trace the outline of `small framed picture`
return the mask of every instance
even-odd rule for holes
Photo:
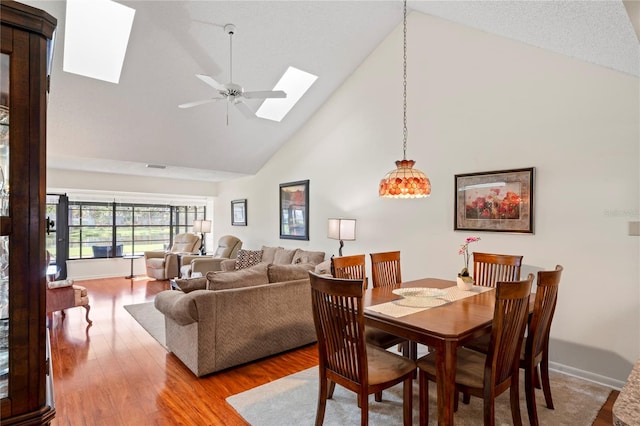
[[[231,210],[232,226],[247,226],[247,199],[240,199],[231,201]]]
[[[534,168],[528,168],[463,174],[455,175],[455,207],[454,230],[466,230],[500,232],[533,233]]]
[[[280,193],[279,197],[280,203],[280,239],[309,240],[309,180],[301,181],[280,184]]]

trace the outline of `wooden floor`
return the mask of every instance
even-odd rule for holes
[[[90,316],[94,325],[87,326],[82,308],[69,309],[64,319],[59,312],[54,314],[50,325],[56,416],[51,424],[76,426],[93,425],[244,425],[248,424],[224,401],[228,397],[318,364],[316,344],[277,356],[198,379],[172,354],[168,352],[156,341],[123,309],[124,305],[152,301],[157,292],[168,289],[168,282],[140,279],[113,278],[78,282],[88,289],[91,306]],[[618,392],[613,392],[594,425],[611,425],[611,409]]]

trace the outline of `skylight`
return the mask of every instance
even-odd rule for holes
[[[286,92],[287,98],[274,98],[266,99],[258,109],[256,113],[258,117],[280,122],[306,92],[316,80],[317,76],[290,66],[272,90],[282,90]]]
[[[68,72],[114,83],[119,83],[122,68],[135,13],[135,10],[110,0],[67,0],[66,7],[65,36],[63,70]]]

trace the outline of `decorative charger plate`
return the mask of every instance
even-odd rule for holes
[[[435,288],[423,288],[417,287],[415,288],[401,288],[392,290],[392,293],[402,297],[401,299],[394,301],[396,303],[400,305],[412,307],[429,307],[438,306],[447,303],[447,301],[442,299],[437,299],[440,297],[446,295],[446,290]]]

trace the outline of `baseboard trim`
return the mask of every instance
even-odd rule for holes
[[[549,369],[559,373],[569,375],[602,385],[610,387],[614,389],[619,390],[623,387],[625,383],[619,380],[604,376],[594,373],[569,366],[549,361]]]

